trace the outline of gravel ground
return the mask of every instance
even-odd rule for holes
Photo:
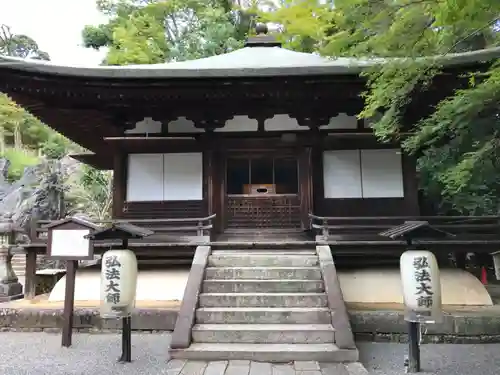
[[[168,358],[167,353],[170,338],[170,334],[135,334],[132,338],[132,363],[123,365],[116,362],[121,353],[121,336],[117,334],[83,334],[79,333],[73,335],[73,344],[71,348],[61,348],[61,334],[33,333],[21,333],[8,332],[0,334],[0,375],[133,375],[137,374],[146,375],[155,375],[166,374],[165,365]]]
[[[124,365],[115,362],[119,356],[121,343],[119,334],[74,334],[72,347],[68,349],[60,347],[61,334],[0,332],[0,375],[136,375],[156,375],[167,374],[165,367],[168,356],[167,351],[170,337],[169,333],[161,334],[134,334],[132,351],[133,363]],[[425,374],[440,375],[498,375],[500,371],[500,344],[464,345],[427,344],[422,346],[422,366]],[[361,360],[372,375],[404,375],[402,363],[407,350],[407,345],[401,344],[371,343],[359,343]]]
[[[455,345],[449,344],[426,344],[421,347],[421,363],[423,374],[431,375],[496,375],[500,374],[500,344]],[[407,353],[408,346],[404,344],[380,343],[358,343],[358,347],[360,351],[360,359],[370,373],[374,375],[401,375],[405,373],[403,369],[403,363],[404,357]]]

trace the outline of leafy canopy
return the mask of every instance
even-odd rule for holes
[[[241,47],[249,26],[250,18],[244,12],[233,9],[230,1],[222,0],[172,0],[168,1],[156,0],[145,1],[137,0],[100,0],[98,4],[99,9],[109,17],[110,21],[106,24],[85,27],[82,33],[85,47],[97,48],[108,47],[108,53],[104,62],[108,65],[149,64],[195,59],[225,53]]]
[[[6,25],[0,25],[0,54],[10,56],[22,58],[27,58],[43,60],[50,60],[49,54],[39,49],[38,44],[33,39],[28,36],[20,34],[13,34],[10,27]]]
[[[369,88],[365,94],[365,108],[359,116],[365,118],[376,118],[372,125],[377,136],[383,140],[400,139],[401,117],[415,90],[424,90],[429,81],[443,69],[434,59],[415,59],[421,57],[471,51],[498,46],[500,42],[500,2],[496,0],[334,0],[321,1],[313,0],[285,0],[280,6],[261,15],[264,20],[281,24],[285,45],[298,50],[312,50],[326,56],[383,57],[398,57],[402,58],[366,73]],[[500,97],[500,63],[495,63],[482,75],[471,72],[468,87],[457,91],[438,104],[433,114],[415,124],[415,134],[402,142],[406,152],[418,155],[422,186],[429,197],[440,200],[442,212],[475,213],[498,213],[500,206],[500,169],[498,163],[500,152],[498,132],[500,128],[499,107]],[[375,117],[380,110],[383,116]]]
[[[9,171],[9,177],[14,180],[20,177],[25,167],[38,163],[40,152],[50,158],[58,158],[65,154],[70,142],[60,134],[52,130],[31,114],[18,105],[7,95],[0,93],[0,156],[5,157],[10,160],[11,164]],[[29,36],[13,33],[10,27],[6,25],[0,25],[0,54],[14,57],[36,59],[49,60],[49,54],[39,49],[38,44]]]

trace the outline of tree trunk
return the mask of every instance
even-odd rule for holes
[[[5,151],[5,130],[3,125],[0,125],[0,155],[4,155]]]
[[[14,146],[16,150],[20,150],[22,147],[22,143],[21,128],[19,123],[16,123],[15,127],[14,128]]]

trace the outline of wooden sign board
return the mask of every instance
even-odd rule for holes
[[[63,317],[62,342],[62,347],[70,347],[72,342],[73,320],[74,300],[74,296],[76,277],[76,272],[79,260],[92,260],[94,255],[92,241],[85,237],[96,230],[100,229],[97,225],[82,219],[72,217],[56,221],[45,226],[48,231],[47,244],[47,254],[50,259],[66,260],[66,274],[65,293]]]
[[[92,260],[94,256],[92,241],[85,237],[100,228],[94,224],[85,220],[72,217],[48,224],[46,227],[48,231],[47,246],[47,254],[50,259],[63,260]]]

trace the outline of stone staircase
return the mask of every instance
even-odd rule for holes
[[[24,254],[16,254],[12,257],[11,264],[16,276],[24,276],[25,274],[26,260],[26,255]]]
[[[173,358],[205,360],[248,360],[274,362],[286,362],[296,360],[338,362],[356,361],[358,354],[356,349],[340,349],[335,343],[336,330],[332,325],[332,312],[329,307],[318,256],[315,250],[213,250],[209,257],[199,297],[192,334],[192,344],[186,349],[170,351]]]

